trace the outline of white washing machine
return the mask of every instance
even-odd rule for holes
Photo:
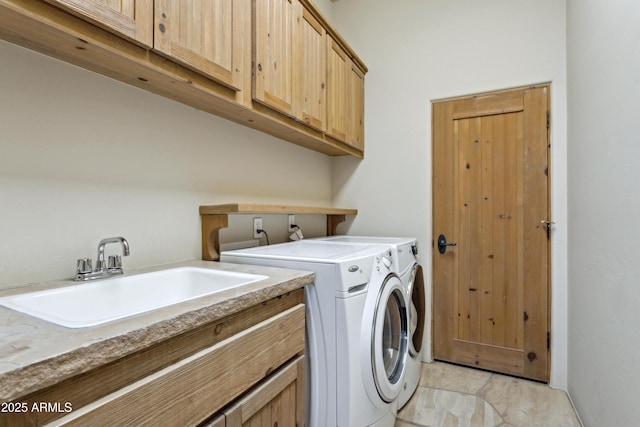
[[[404,238],[357,236],[328,236],[312,239],[308,241],[323,241],[341,244],[360,244],[364,245],[379,244],[389,245],[393,263],[390,270],[399,275],[405,288],[409,313],[409,322],[408,357],[405,376],[403,380],[403,388],[398,398],[398,409],[402,408],[408,401],[416,390],[420,380],[422,361],[422,348],[426,314],[426,292],[422,269],[417,260],[417,238]]]
[[[388,268],[392,262],[388,257],[389,248],[385,246],[337,245],[324,242],[301,241],[268,246],[222,252],[220,261],[248,264],[262,265],[312,271],[316,276],[314,284],[305,288],[307,333],[306,346],[306,425],[312,427],[363,427],[367,426],[394,427],[397,410],[397,398],[402,388],[408,349],[408,315],[404,288],[398,276]]]

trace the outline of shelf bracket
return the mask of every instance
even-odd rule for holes
[[[346,220],[346,215],[328,214],[327,216],[327,220],[326,235],[329,236],[337,235],[337,226]]]
[[[219,261],[220,257],[220,249],[219,230],[228,227],[228,215],[224,214],[209,214],[205,215],[201,215],[202,231],[202,260],[213,261]]]

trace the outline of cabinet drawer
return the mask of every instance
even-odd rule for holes
[[[55,422],[55,425],[75,426],[98,425],[117,425],[188,426],[200,423],[269,374],[295,355],[304,352],[305,309],[303,304],[299,304],[217,344],[86,406]]]

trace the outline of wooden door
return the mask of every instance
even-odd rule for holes
[[[349,122],[348,124],[349,104],[349,82],[351,67],[351,63],[350,59],[343,49],[334,40],[331,36],[327,36],[327,43],[327,133],[332,137],[343,142],[348,142]]]
[[[244,17],[244,2],[231,0],[155,0],[155,50],[164,54],[234,90],[240,90],[242,85],[242,52],[244,48],[242,37]]]
[[[291,0],[254,0],[253,4],[254,54],[253,90],[252,95],[254,100],[289,116],[295,117],[294,104],[293,98],[294,94],[293,56],[295,51],[293,47],[293,34],[296,11],[296,3]]]
[[[153,0],[45,0],[48,2],[65,9],[111,31],[127,37],[147,47],[151,47],[153,42]]]
[[[548,127],[549,85],[533,87],[443,101],[433,103],[433,226],[434,358],[548,382],[549,362],[548,336],[549,328],[549,238],[546,222],[549,218],[548,185]],[[440,233],[457,246],[445,246],[446,253],[440,253],[437,242]]]
[[[299,104],[297,118],[309,126],[321,131],[326,130],[326,112],[327,108],[326,97],[326,54],[327,44],[326,39],[327,35],[326,30],[306,7],[300,5],[301,9],[300,16],[299,37],[294,38],[299,41],[297,58],[293,72],[298,76],[297,81],[297,93],[295,97]]]

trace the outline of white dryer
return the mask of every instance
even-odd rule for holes
[[[403,379],[403,388],[398,398],[398,409],[402,408],[408,401],[416,390],[420,380],[422,361],[422,348],[426,314],[426,292],[422,269],[418,263],[416,255],[418,254],[417,239],[412,238],[379,237],[361,236],[329,236],[311,239],[309,241],[322,241],[340,244],[359,244],[363,245],[382,244],[390,246],[392,261],[391,270],[399,275],[405,288],[409,313],[409,322],[408,357],[405,375]]]
[[[389,270],[388,246],[338,245],[323,242],[301,241],[268,246],[223,252],[220,261],[288,268],[315,272],[315,283],[305,288],[307,333],[306,346],[306,425],[310,427],[363,427],[367,426],[394,427],[397,409],[397,398],[402,388],[408,349],[408,315],[404,288],[398,276]]]

